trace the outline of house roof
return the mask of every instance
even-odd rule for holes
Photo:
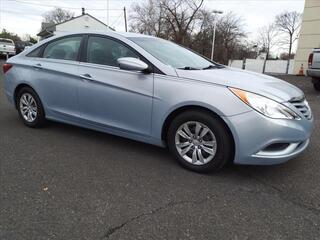
[[[67,22],[72,21],[79,18],[84,16],[88,16],[95,20],[104,25],[108,28],[113,31],[115,31],[115,29],[110,27],[98,19],[87,13],[80,15],[76,17],[74,17],[63,22],[55,24],[46,23],[42,23],[42,29],[37,35],[37,36],[44,37],[50,35],[52,35],[55,30],[56,30],[56,26],[59,25],[63,24]]]

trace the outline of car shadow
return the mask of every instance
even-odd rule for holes
[[[149,144],[128,139],[109,134],[75,126],[57,122],[49,121],[46,127],[47,130],[54,131],[67,136],[73,136],[73,138],[80,139],[86,142],[90,142],[92,144],[98,143],[107,145],[111,148],[117,148],[121,149],[122,145],[126,147],[127,151],[134,153],[135,155],[139,155],[143,158],[148,158],[152,161],[162,161],[160,162],[156,162],[164,167],[175,167],[183,171],[192,172],[192,171],[182,168],[175,160],[167,148],[163,148]],[[224,168],[217,172],[209,173],[199,173],[204,176],[219,176],[224,177],[232,175],[241,175],[245,174],[249,176],[259,173],[260,174],[274,176],[274,171],[286,171],[288,162],[280,165],[266,166],[260,166],[238,165],[231,163],[225,166]]]
[[[40,134],[50,138],[55,138],[64,139],[63,142],[72,142],[81,148],[86,148],[87,145],[93,146],[96,145],[97,155],[107,154],[105,149],[114,149],[120,153],[125,146],[127,152],[134,156],[136,163],[143,167],[143,164],[147,161],[150,163],[152,161],[161,168],[175,168],[174,172],[181,171],[199,175],[181,167],[175,160],[167,148],[163,148],[152,145],[97,131],[76,126],[52,121],[48,121],[45,127],[38,129],[29,129],[23,125],[16,113],[11,109],[2,117],[3,124],[10,123],[8,127],[19,128],[19,131],[22,135],[24,131],[28,131],[31,135],[33,131],[37,132],[32,135]],[[201,176],[231,177],[236,177],[240,175],[252,177],[253,175],[258,176],[277,178],[277,174],[285,173],[286,172],[293,168],[299,168],[299,159],[294,159],[284,164],[269,166],[256,166],[228,164],[218,172],[210,173],[205,174],[201,172]],[[66,151],[59,146],[58,146],[58,150]],[[122,159],[122,161],[126,161],[126,159]]]

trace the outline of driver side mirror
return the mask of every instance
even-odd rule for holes
[[[119,65],[120,69],[126,70],[137,71],[142,71],[149,72],[149,65],[137,58],[129,57],[123,57],[118,59],[117,60],[117,61]]]

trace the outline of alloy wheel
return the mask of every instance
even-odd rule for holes
[[[214,134],[209,127],[202,123],[195,121],[190,121],[182,124],[177,130],[175,136],[175,145],[178,152],[183,159],[192,164],[197,165],[202,165],[206,164],[212,160],[216,154],[217,148],[217,143],[216,138]]]
[[[19,104],[20,110],[20,112],[25,121],[29,122],[30,123],[34,121],[37,117],[37,105],[35,100],[31,94],[29,93],[23,93],[20,98]]]

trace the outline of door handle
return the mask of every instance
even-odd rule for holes
[[[33,66],[33,67],[37,69],[42,69],[42,65],[39,63],[38,63]]]
[[[81,78],[87,80],[91,81],[92,79],[91,75],[89,74],[84,74],[80,75]]]

